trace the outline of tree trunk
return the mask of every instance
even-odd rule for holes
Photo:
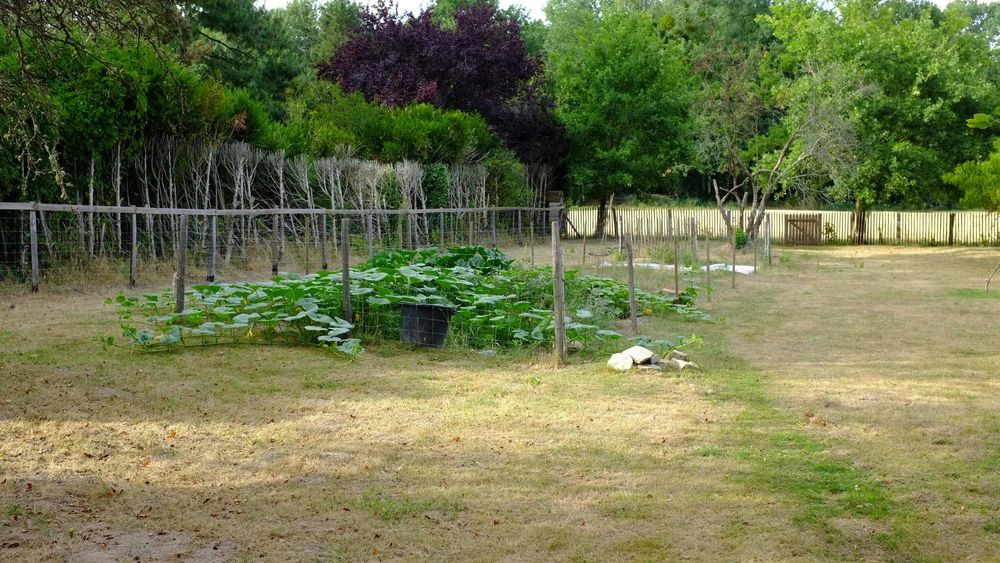
[[[866,212],[860,200],[856,200],[855,215],[855,235],[854,233],[855,244],[861,245],[865,244],[866,224]]]
[[[600,198],[597,212],[597,216],[594,237],[602,237],[606,229],[607,209],[607,201]]]

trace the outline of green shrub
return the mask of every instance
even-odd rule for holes
[[[749,245],[750,241],[749,233],[742,228],[736,228],[734,235],[735,245],[737,249],[741,249],[745,248]]]
[[[449,185],[450,179],[448,166],[441,163],[435,163],[426,167],[423,180],[423,187],[427,200],[427,207],[433,209],[447,208],[449,205]]]

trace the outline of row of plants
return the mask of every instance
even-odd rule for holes
[[[171,292],[145,294],[141,297],[120,295],[112,301],[120,307],[124,343],[107,336],[104,343],[150,351],[167,350],[181,346],[256,342],[298,342],[320,345],[354,357],[362,351],[362,341],[399,338],[401,303],[426,303],[454,307],[449,336],[452,345],[474,348],[512,348],[552,343],[554,335],[551,268],[520,268],[514,260],[499,250],[476,246],[452,248],[440,253],[437,249],[382,251],[349,272],[353,319],[341,319],[342,293],[341,272],[321,271],[310,275],[285,274],[263,282],[213,283],[195,285],[185,295],[186,309],[175,314],[175,298]],[[622,337],[614,329],[616,320],[629,317],[628,287],[619,281],[567,271],[566,276],[567,336],[586,347]],[[664,294],[637,291],[637,301],[643,314],[675,314],[705,318],[692,304],[698,290],[692,287],[678,298]]]

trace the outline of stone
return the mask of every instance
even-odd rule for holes
[[[637,367],[641,370],[663,370],[663,366],[658,363],[652,363],[640,365]]]
[[[634,346],[621,353],[628,355],[637,364],[648,364],[655,355],[651,350],[641,346]]]
[[[581,341],[573,340],[568,343],[568,350],[573,351],[579,351],[583,349],[585,345]]]
[[[649,362],[649,364],[654,364],[652,365],[658,364],[661,362],[661,358],[659,354],[654,353]]]
[[[668,356],[668,359],[675,359],[679,360],[688,361],[690,356],[686,353],[678,350],[671,350]]]
[[[608,361],[608,367],[617,371],[627,371],[631,369],[633,365],[633,359],[630,355],[623,353],[614,353]]]

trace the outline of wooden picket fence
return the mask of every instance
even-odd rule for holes
[[[851,211],[769,210],[773,241],[790,242],[786,230],[786,216],[807,214],[820,215],[822,227],[822,241],[827,243],[850,244],[985,245],[1000,246],[1000,214],[983,211],[872,211],[864,214],[863,238],[858,240],[855,227],[857,216]],[[629,232],[640,241],[662,240],[670,236],[691,237],[691,218],[696,219],[698,235],[719,238],[727,236],[724,219],[716,208],[660,208],[616,207],[613,215],[609,215],[607,226],[608,237],[615,233],[613,216],[619,218],[625,232]],[[570,237],[593,236],[596,229],[597,207],[576,207],[568,209],[568,219],[572,226],[567,232]],[[738,212],[733,210],[734,222],[738,225]]]

